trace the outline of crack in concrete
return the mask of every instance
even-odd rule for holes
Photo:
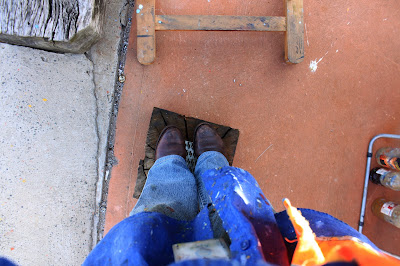
[[[106,142],[105,142],[106,146],[102,152],[102,142],[100,138],[101,124],[98,120],[100,119],[99,114],[99,98],[95,76],[96,69],[93,67],[93,81],[95,86],[94,93],[96,100],[96,133],[98,137],[97,158],[96,156],[98,179],[96,186],[95,209],[94,215],[92,221],[92,230],[91,234],[92,238],[91,250],[103,238],[108,192],[108,187],[110,178],[109,175],[113,166],[117,163],[114,153],[115,130],[119,104],[121,96],[122,90],[124,84],[118,81],[118,76],[123,72],[125,64],[129,34],[131,26],[131,16],[134,4],[134,0],[127,0],[121,9],[120,16],[121,36],[118,49],[117,72],[115,73],[115,77],[113,101],[111,113],[109,117],[109,123]],[[124,14],[126,23],[124,25],[121,19],[124,9],[128,9]],[[93,63],[93,61],[89,54],[85,53],[86,57]],[[105,154],[104,161],[103,159],[104,153]]]
[[[104,173],[101,172],[100,151],[101,149],[100,145],[101,145],[99,129],[99,121],[98,123],[99,115],[99,105],[97,92],[96,87],[97,89],[97,84],[95,78],[95,66],[93,61],[89,54],[85,53],[86,58],[91,62],[92,68],[93,95],[95,99],[95,127],[97,147],[96,148],[96,170],[98,178],[96,183],[96,187],[94,207],[94,214],[91,223],[91,229],[92,227],[91,234],[92,241],[90,244],[89,249],[92,250],[96,244],[97,236],[98,232],[97,232],[96,228],[98,228],[99,220],[99,209],[102,196]]]

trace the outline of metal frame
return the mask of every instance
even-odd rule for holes
[[[376,140],[380,138],[400,139],[400,135],[392,134],[379,134],[372,138],[370,142],[368,147],[367,160],[365,175],[364,186],[362,202],[360,215],[359,222],[358,230],[361,234],[364,224],[364,220],[366,205],[367,196],[369,179],[370,168],[372,156],[373,156],[372,151],[373,145]]]

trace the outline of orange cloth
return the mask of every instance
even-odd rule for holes
[[[308,222],[302,215],[300,211],[293,207],[288,199],[284,199],[284,204],[288,215],[296,232],[298,243],[292,259],[292,265],[302,265],[306,266],[313,265],[320,265],[333,262],[338,262],[343,261],[348,262],[355,261],[360,265],[364,266],[387,265],[393,265],[400,266],[400,261],[383,253],[377,251],[367,244],[360,241],[356,238],[350,237],[317,238],[310,227]]]

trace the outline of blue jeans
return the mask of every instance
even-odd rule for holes
[[[172,218],[189,221],[195,218],[199,211],[208,205],[211,201],[206,191],[201,177],[204,172],[210,169],[219,168],[230,165],[223,154],[215,151],[208,151],[200,155],[197,161],[194,176],[190,171],[187,166],[185,159],[177,155],[171,155],[163,157],[157,160],[151,168],[141,195],[136,205],[130,213],[131,216],[137,213],[145,211],[162,213]]]

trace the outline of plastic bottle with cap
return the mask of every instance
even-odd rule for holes
[[[377,168],[373,168],[370,172],[370,176],[369,177],[371,182],[382,185],[386,187],[396,191],[400,191],[400,172],[389,170],[384,168],[376,167]]]
[[[384,198],[378,198],[373,202],[371,207],[374,214],[375,215],[379,218],[399,228],[400,228],[400,206],[398,203],[391,201],[387,200]]]

